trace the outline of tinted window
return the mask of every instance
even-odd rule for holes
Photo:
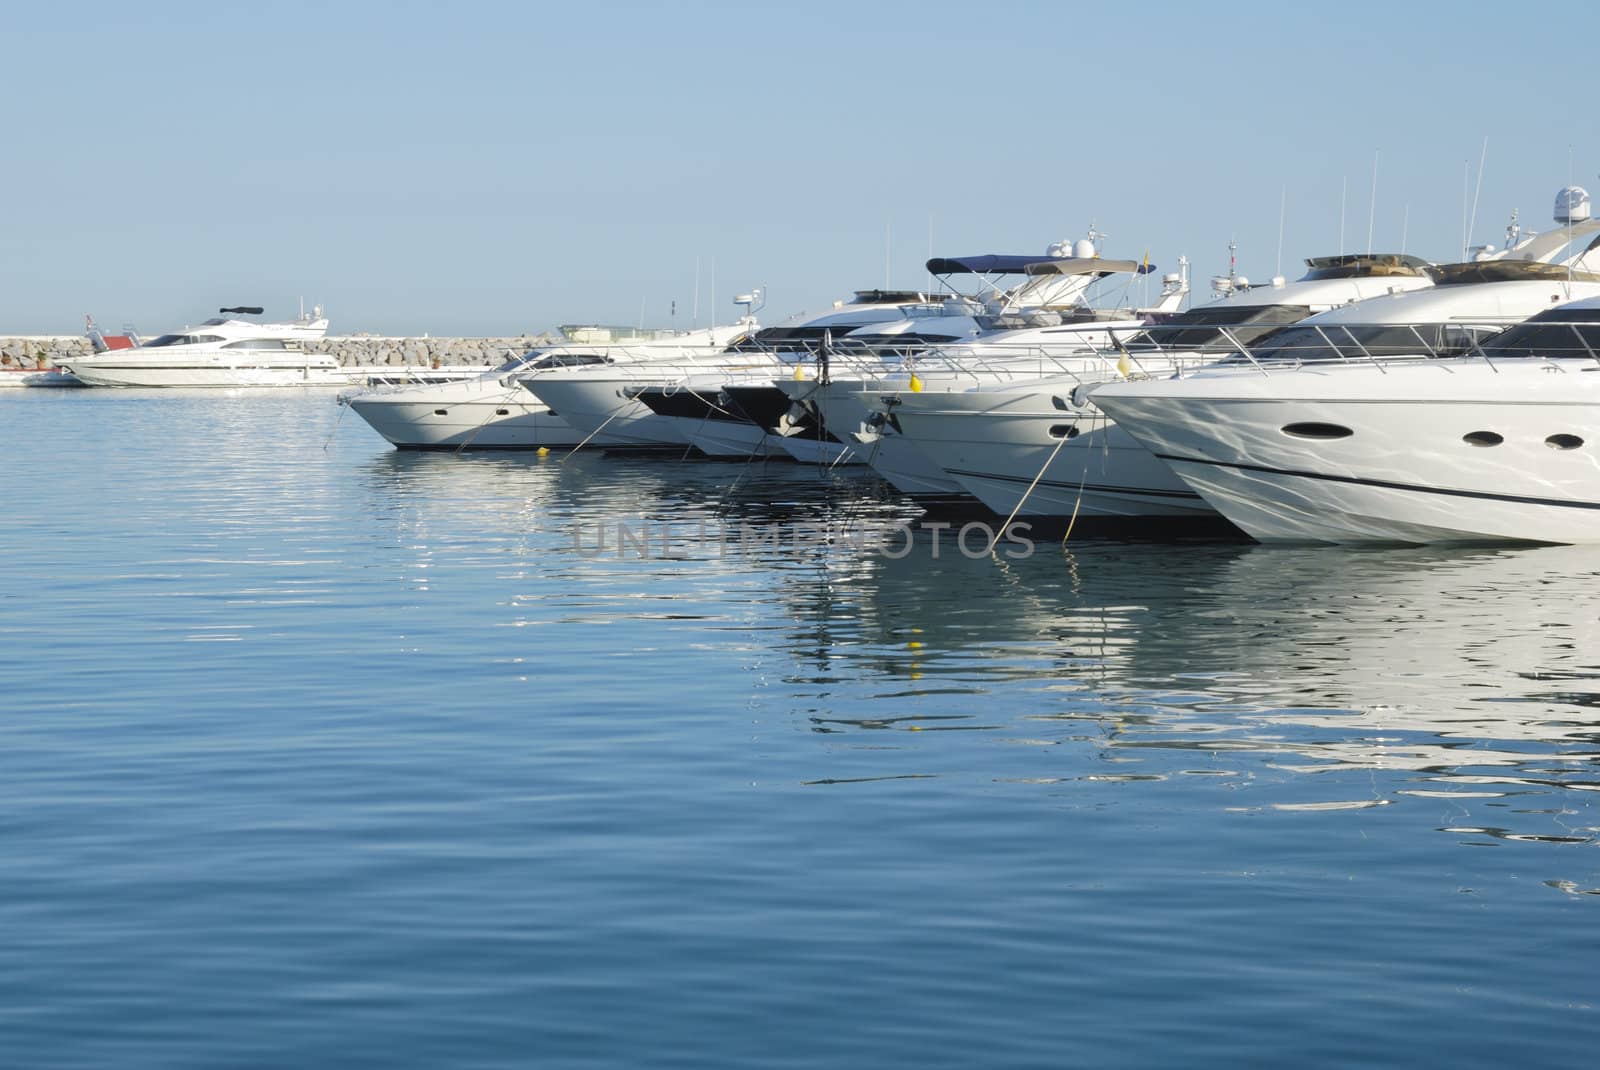
[[[1483,349],[1490,359],[1575,357],[1600,360],[1600,319],[1600,309],[1563,312],[1555,310],[1508,330]],[[1580,317],[1588,322],[1579,322]]]
[[[1439,357],[1463,355],[1483,340],[1499,333],[1499,328],[1466,326],[1457,324],[1387,325],[1329,324],[1307,324],[1283,329],[1264,344],[1251,349],[1250,357],[1259,362],[1290,362],[1353,361],[1379,357]],[[1240,355],[1229,360],[1241,362],[1250,359]]]
[[[1222,328],[1238,342],[1250,346],[1265,339],[1285,325],[1297,322],[1311,314],[1310,307],[1294,305],[1256,305],[1232,307],[1192,309],[1152,326],[1143,334],[1130,341],[1130,345],[1153,344],[1169,349],[1200,349],[1212,346],[1231,344]]]

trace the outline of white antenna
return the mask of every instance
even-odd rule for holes
[[[1342,257],[1345,251],[1345,226],[1346,206],[1348,187],[1348,176],[1344,176],[1342,185],[1339,242],[1339,252]]]
[[[891,241],[891,232],[892,222],[886,219],[885,228],[884,267],[884,289],[888,290],[890,281]]]
[[[641,305],[638,323],[638,328],[642,333],[645,314],[646,300],[645,296],[641,296]]]
[[[1469,257],[1468,246],[1468,191],[1470,183],[1470,161],[1463,160],[1463,200],[1462,223],[1462,260],[1466,261]]]
[[[1374,154],[1369,207],[1369,225],[1367,254],[1371,256],[1373,247],[1373,232],[1375,215],[1376,187],[1379,152],[1375,149]]]
[[[710,299],[710,306],[713,310],[711,314],[711,326],[714,330],[716,317],[715,313],[716,305],[715,299],[716,267],[716,258],[712,257],[710,263],[709,295]]]
[[[701,259],[697,255],[695,263],[695,269],[691,329],[697,328],[698,312]]]
[[[1468,243],[1470,248],[1471,235],[1475,227],[1475,220],[1481,188],[1484,166],[1486,158],[1488,139],[1487,134],[1484,138],[1480,158],[1480,162],[1475,189],[1473,197],[1471,217],[1468,226]]]
[[[1563,251],[1566,255],[1566,296],[1573,297],[1573,262],[1577,259],[1570,247]],[[1566,145],[1566,184],[1573,185],[1573,147]],[[1566,245],[1570,246],[1573,241],[1573,213],[1566,213]]]
[[[1282,276],[1281,266],[1286,210],[1286,185],[1282,187],[1280,201],[1280,220],[1277,250],[1277,257],[1274,276]]]
[[[1400,252],[1403,257],[1406,251],[1408,234],[1409,214],[1409,201],[1405,205],[1403,213],[1402,238]]]

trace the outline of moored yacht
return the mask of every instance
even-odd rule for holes
[[[539,370],[521,379],[522,385],[583,433],[586,442],[610,450],[658,451],[690,449],[690,434],[708,422],[700,411],[656,412],[640,398],[667,395],[676,400],[712,399],[697,386],[760,374],[764,378],[789,374],[797,362],[810,357],[809,343],[836,329],[846,330],[870,322],[905,318],[904,306],[926,304],[929,296],[915,292],[864,290],[821,316],[800,317],[780,326],[756,330],[722,350],[697,355],[690,359],[653,360],[608,366]],[[735,300],[749,311],[760,299],[759,291]]]
[[[1477,541],[1600,542],[1600,478],[1594,455],[1600,435],[1600,252],[1593,245],[1563,262],[1505,259],[1448,267],[1443,273],[1500,319],[1527,319],[1458,356],[1437,357],[1437,336],[1413,343],[1371,327],[1330,324],[1277,357],[1269,346],[1218,365],[1166,380],[1111,384],[1094,390],[1093,401],[1232,522],[1261,542],[1370,542],[1415,543]],[[1575,239],[1600,231],[1584,199],[1569,198],[1561,237]],[[1460,331],[1465,317],[1456,315],[1449,329]]]
[[[348,376],[333,357],[308,351],[305,344],[321,340],[329,327],[318,306],[310,316],[290,323],[262,323],[238,317],[262,314],[261,307],[222,308],[218,318],[126,348],[111,349],[72,359],[65,366],[82,382],[91,386],[130,387],[187,387],[220,388],[348,385]]]
[[[689,331],[631,331],[619,342],[579,341],[592,332],[570,327],[561,328],[564,341],[520,355],[476,378],[445,383],[372,388],[340,399],[396,447],[415,449],[558,449],[575,447],[585,436],[520,385],[519,378],[559,368],[593,367],[657,360],[689,360],[720,351],[753,328],[753,321]]]
[[[1133,310],[1121,299],[1109,301],[1096,293],[1097,284],[1152,273],[1150,262],[1116,261],[1099,257],[1091,238],[1076,244],[1074,256],[1029,263],[1022,268],[1030,279],[980,322],[984,330],[976,339],[909,354],[897,364],[861,362],[829,370],[826,379],[815,384],[780,384],[798,400],[807,398],[825,421],[855,442],[859,458],[899,491],[930,504],[967,504],[971,496],[924,453],[901,434],[895,410],[903,393],[936,393],[972,389],[985,384],[1031,380],[1063,370],[1062,358],[1084,356],[1103,373],[1104,353],[1123,339],[1143,333],[1150,318],[1173,315],[1187,292],[1187,263],[1179,273],[1166,275],[1155,305]]]
[[[1064,352],[1039,375],[967,380],[943,391],[902,391],[893,397],[887,429],[901,440],[879,447],[902,459],[914,454],[995,513],[1036,518],[1215,518],[1215,512],[1191,489],[1111,423],[1086,399],[1086,387],[1127,377],[1166,374],[1184,362],[1201,362],[1257,341],[1311,314],[1380,295],[1405,293],[1433,286],[1426,261],[1396,253],[1312,258],[1302,279],[1254,286],[1234,274],[1213,281],[1219,299],[1202,307],[1163,317],[1162,322],[1113,346]],[[925,476],[921,483],[931,491],[934,484]]]

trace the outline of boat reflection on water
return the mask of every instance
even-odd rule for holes
[[[1590,842],[1597,830],[1551,795],[1600,791],[1600,555],[1589,549],[1340,551],[1335,549],[1273,550],[1248,546],[1161,546],[1085,542],[1066,550],[1052,546],[1021,562],[863,558],[843,564],[785,603],[797,621],[795,646],[818,654],[817,668],[879,676],[899,685],[896,717],[818,719],[819,730],[908,726],[927,697],[960,694],[984,710],[979,720],[1003,733],[1022,731],[1047,743],[1085,743],[1116,763],[1141,762],[1167,772],[1183,753],[1280,775],[1368,772],[1369,793],[1355,798],[1264,803],[1274,809],[1365,808],[1413,797],[1450,802],[1519,799],[1491,822],[1451,821],[1448,831],[1515,839]],[[847,626],[838,619],[841,604],[856,614]]]
[[[1436,798],[1446,830],[1478,837],[1589,842],[1596,830],[1575,793],[1600,791],[1600,555],[1593,548],[1461,549],[1269,549],[1239,544],[1038,541],[1030,557],[997,552],[975,559],[957,551],[953,532],[919,529],[918,509],[869,479],[783,464],[713,467],[653,460],[382,454],[367,469],[387,502],[410,502],[405,538],[418,547],[476,557],[509,580],[520,623],[604,625],[596,640],[626,648],[637,620],[680,618],[742,652],[762,681],[752,700],[844,747],[893,744],[882,732],[983,729],[969,740],[1057,746],[1069,752],[1042,781],[1161,780],[1201,772],[1242,789],[1224,809],[1359,809]],[[595,549],[593,524],[672,525],[672,543]],[[910,524],[915,544],[889,539],[893,554],[853,545],[839,533],[861,525]],[[979,752],[997,780],[1018,779],[1002,751]],[[521,531],[516,546],[482,545],[483,532]],[[883,776],[907,776],[906,766],[882,756]],[[784,541],[801,524],[808,539]]]

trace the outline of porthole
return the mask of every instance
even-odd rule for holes
[[[1352,436],[1354,432],[1349,428],[1329,423],[1311,422],[1287,424],[1281,428],[1281,432],[1292,437],[1317,440],[1329,440],[1340,439]]]
[[[1569,434],[1554,434],[1544,440],[1546,445],[1551,448],[1565,451],[1579,448],[1585,443],[1581,437]]]
[[[500,408],[496,410],[496,415],[503,416],[510,415],[510,410],[505,408]]]
[[[1071,439],[1077,437],[1081,433],[1075,424],[1057,424],[1050,427],[1048,433],[1052,438],[1061,439]]]
[[[1463,441],[1471,445],[1479,447],[1491,447],[1500,445],[1504,440],[1504,435],[1491,431],[1477,431],[1463,435]]]
[[[447,409],[441,409],[443,408],[434,410],[434,414],[441,416],[446,416],[448,413]]]

